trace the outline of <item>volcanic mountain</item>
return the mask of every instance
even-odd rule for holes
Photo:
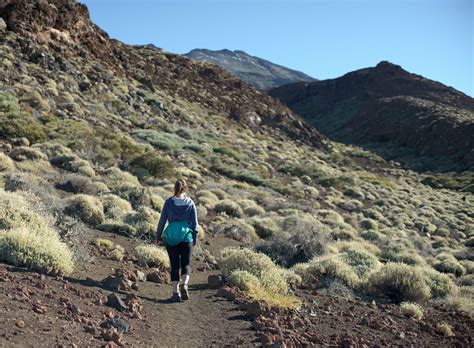
[[[287,104],[294,111],[302,116],[324,134],[335,140],[367,147],[390,159],[397,159],[414,168],[423,169],[472,169],[474,165],[474,99],[450,87],[406,71],[397,65],[384,61],[373,67],[351,72],[339,78],[309,83],[300,82],[283,86],[269,91],[270,95]]]
[[[218,65],[230,72],[235,76],[261,90],[266,90],[290,83],[305,81],[315,81],[315,79],[301,72],[287,68],[264,59],[250,55],[243,51],[239,50],[232,51],[227,49],[219,50],[195,49],[184,55],[198,61],[202,61]]]

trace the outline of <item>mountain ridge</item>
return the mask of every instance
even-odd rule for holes
[[[270,95],[285,103],[326,135],[338,141],[364,145],[372,144],[376,148],[382,149],[384,145],[392,145],[404,151],[415,151],[418,158],[427,155],[446,158],[454,163],[447,165],[446,169],[458,167],[458,170],[473,168],[474,162],[474,141],[470,135],[474,130],[474,99],[452,88],[440,83],[406,71],[399,66],[383,60],[373,68],[366,68],[350,72],[338,78],[308,83],[297,83],[280,87],[269,91]],[[437,165],[431,168],[436,169]]]
[[[298,81],[314,81],[315,79],[299,71],[292,69],[283,66],[255,56],[250,55],[242,50],[235,50],[223,49],[219,50],[201,49],[194,49],[184,55],[198,61],[203,61],[221,66],[224,69],[230,72],[237,77],[261,90],[267,90],[282,85]]]

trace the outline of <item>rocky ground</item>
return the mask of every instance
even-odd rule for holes
[[[119,270],[114,269],[118,264],[111,260],[97,247],[90,245],[91,260],[70,277],[58,278],[41,275],[7,265],[0,266],[0,308],[3,314],[0,324],[0,345],[36,346],[39,339],[44,346],[104,346],[113,347],[117,345],[146,346],[174,346],[182,344],[189,346],[254,345],[298,346],[321,345],[348,347],[372,347],[392,345],[405,346],[473,346],[473,319],[466,314],[426,307],[424,319],[419,320],[411,319],[402,315],[397,304],[377,303],[348,296],[313,290],[297,290],[296,295],[304,302],[300,310],[284,311],[270,308],[264,303],[245,300],[237,291],[225,286],[219,289],[208,283],[208,276],[218,274],[202,262],[196,262],[190,290],[191,301],[180,303],[169,303],[170,284],[154,283],[153,270],[135,265],[131,251],[136,241],[116,235],[114,241],[126,247],[126,257]],[[450,322],[454,335],[450,338],[438,330],[437,323]],[[210,250],[220,248],[224,240],[212,239],[208,241]],[[120,279],[115,285],[109,279]]]

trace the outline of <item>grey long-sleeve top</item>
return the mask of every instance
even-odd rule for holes
[[[156,237],[157,241],[162,239],[162,235],[166,222],[185,221],[189,221],[191,225],[193,240],[196,241],[198,230],[197,210],[195,204],[191,198],[187,197],[182,198],[178,198],[173,196],[168,198],[164,203],[157,229]]]

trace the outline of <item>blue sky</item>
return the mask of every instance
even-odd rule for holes
[[[375,65],[383,59],[400,65],[407,70],[441,82],[474,97],[474,0],[252,0],[78,0],[88,6],[93,20],[113,37],[127,43],[138,44],[152,43],[170,52],[185,53],[195,48],[244,50],[248,53],[294,69],[300,70],[318,79],[335,78],[353,70]]]

